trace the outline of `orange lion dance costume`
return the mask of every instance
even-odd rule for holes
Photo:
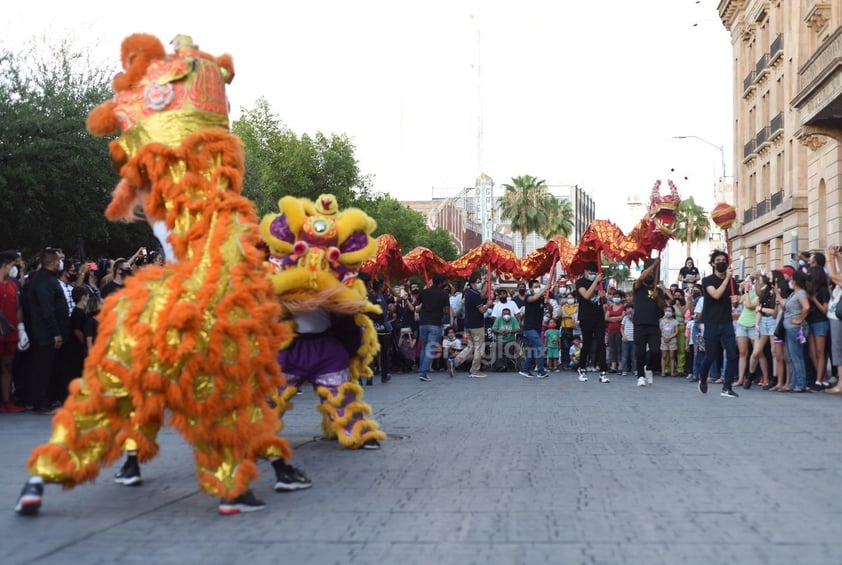
[[[119,130],[123,134],[109,145],[112,158],[121,178],[106,213],[109,218],[129,220],[139,207],[157,234],[166,232],[167,263],[163,267],[147,266],[128,280],[124,289],[106,300],[100,318],[99,335],[79,379],[72,381],[69,398],[55,416],[50,441],[34,450],[28,462],[31,475],[15,509],[22,514],[37,514],[45,481],[69,488],[96,477],[102,465],[113,463],[124,447],[142,463],[157,455],[156,433],[164,422],[165,408],[172,412],[169,422],[193,446],[199,485],[204,492],[221,498],[219,513],[232,514],[265,506],[248,490],[250,482],[259,475],[255,459],[261,456],[281,465],[292,455],[287,442],[276,435],[283,425],[266,400],[285,382],[276,361],[276,352],[291,335],[281,315],[258,243],[257,217],[252,203],[241,195],[244,163],[240,141],[229,132],[225,86],[234,75],[230,56],[215,58],[199,51],[188,36],[176,37],[174,54],[166,54],[159,39],[141,33],[124,39],[121,59],[126,72],[114,79],[115,97],[91,111],[87,128],[95,135],[109,135]]]
[[[368,301],[367,289],[357,275],[361,263],[375,253],[378,244],[370,235],[376,228],[376,222],[361,210],[350,208],[340,211],[334,195],[322,194],[315,203],[307,199],[287,196],[279,200],[280,213],[266,215],[260,225],[262,237],[269,247],[274,289],[286,315],[295,326],[296,338],[278,354],[278,361],[286,374],[287,384],[276,397],[281,415],[292,406],[290,400],[304,383],[312,384],[321,402],[319,410],[322,414],[322,431],[327,439],[336,439],[343,447],[377,449],[385,435],[374,420],[366,418],[373,410],[362,400],[363,391],[358,381],[361,376],[372,376],[370,364],[380,345],[371,319],[367,314],[382,314],[380,308]]]

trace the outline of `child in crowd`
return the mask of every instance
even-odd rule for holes
[[[454,362],[456,357],[462,349],[463,345],[461,340],[455,335],[455,330],[452,326],[448,326],[445,331],[442,343],[442,349],[447,360],[447,369],[450,377],[453,378],[455,369]]]
[[[674,311],[672,307],[667,307],[659,323],[661,335],[661,342],[660,346],[662,354],[661,363],[663,376],[668,377],[674,373],[676,368],[677,341],[678,324],[674,317]]]
[[[560,371],[559,366],[559,350],[561,335],[555,320],[551,319],[548,323],[548,326],[544,333],[544,345],[546,349],[547,371]]]
[[[575,335],[573,339],[573,342],[569,350],[570,364],[570,368],[575,371],[579,368],[579,364],[581,356],[581,336]]]
[[[401,328],[397,348],[400,353],[402,372],[406,373],[412,371],[413,367],[416,363],[416,340],[412,333],[411,328]]]
[[[624,315],[621,321],[621,326],[622,340],[621,345],[620,368],[622,376],[636,373],[636,366],[634,336],[634,327],[633,316],[634,312],[633,305],[627,303],[624,307]]]

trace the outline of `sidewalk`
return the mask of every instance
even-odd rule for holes
[[[49,418],[30,415],[0,415],[4,454],[0,462],[0,546],[4,565],[23,563],[272,564],[565,564],[828,564],[842,561],[839,527],[842,505],[838,490],[842,476],[842,400],[822,394],[800,395],[738,390],[740,399],[721,398],[716,385],[704,396],[682,378],[656,378],[653,387],[637,388],[633,377],[614,376],[611,384],[579,383],[570,371],[542,380],[492,372],[486,380],[432,373],[433,382],[420,382],[415,374],[395,375],[390,383],[366,388],[366,398],[388,437],[380,451],[347,451],[320,439],[320,415],[315,411],[316,397],[309,391],[295,399],[283,433],[295,448],[295,463],[312,477],[313,489],[281,494],[273,492],[271,467],[265,461],[253,489],[269,505],[265,511],[230,517],[216,514],[217,500],[198,492],[189,447],[170,429],[161,430],[161,455],[143,468],[144,486],[131,488],[114,484],[111,479],[119,464],[104,470],[98,481],[66,492],[49,484],[38,518],[19,517],[12,510],[26,476],[25,463],[31,448],[49,437]]]

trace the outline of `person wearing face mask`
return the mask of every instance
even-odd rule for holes
[[[53,372],[58,353],[69,335],[69,318],[66,300],[58,279],[60,258],[56,250],[48,249],[43,252],[41,258],[41,268],[31,275],[27,291],[28,306],[32,323],[31,331],[33,368],[29,386],[27,390],[34,413],[48,415],[53,413],[48,393],[53,389],[54,383]]]
[[[509,309],[511,312],[512,303],[506,290],[501,288],[497,290],[496,299],[491,310],[491,316],[492,320],[495,320],[501,316],[504,309]]]
[[[469,344],[456,358],[453,362],[456,368],[472,356],[472,362],[469,373],[469,378],[485,378],[487,375],[481,371],[481,365],[485,350],[485,313],[492,308],[493,302],[484,298],[486,287],[481,274],[473,274],[469,279],[468,288],[465,292],[465,328],[469,335]]]
[[[125,279],[132,274],[132,268],[127,260],[120,258],[115,260],[113,267],[113,277],[111,281],[104,286],[101,293],[101,297],[104,299],[112,293],[122,289],[125,284]]]
[[[707,391],[708,373],[713,362],[725,355],[725,364],[721,396],[728,398],[738,398],[732,387],[738,366],[736,336],[731,314],[732,308],[739,300],[739,296],[732,287],[733,275],[726,252],[714,249],[710,257],[710,264],[714,269],[714,273],[704,278],[701,284],[705,297],[703,305],[701,320],[704,326],[705,359],[700,368],[699,391],[705,395]]]
[[[518,353],[517,348],[516,337],[521,329],[518,321],[511,311],[511,307],[504,307],[501,312],[501,316],[495,319],[491,329],[496,338],[495,345],[495,356],[494,366],[496,370],[501,371],[510,366],[515,369],[518,369],[517,363]]]
[[[526,302],[527,286],[525,280],[518,283],[516,292],[512,295],[512,300],[515,304],[517,308],[512,313],[517,318],[519,323],[522,325],[523,319],[523,313]]]
[[[661,349],[661,340],[660,317],[668,309],[660,291],[656,284],[656,275],[659,271],[660,258],[647,260],[639,278],[633,284],[633,294],[635,361],[637,380],[637,386],[645,386],[653,384],[653,371],[657,364],[657,358]]]
[[[619,373],[622,342],[622,333],[621,322],[624,316],[624,300],[621,291],[615,291],[606,305],[605,313],[606,325],[606,335],[608,343],[608,357],[609,371],[613,373]]]
[[[610,383],[607,373],[605,338],[606,322],[601,297],[602,293],[601,284],[603,279],[602,274],[597,272],[597,264],[589,261],[585,266],[583,276],[577,280],[575,287],[575,293],[578,300],[578,317],[580,328],[582,332],[582,354],[578,372],[580,377],[585,377],[585,368],[592,365],[597,366],[601,373],[599,379],[601,383]]]
[[[81,375],[84,362],[87,352],[87,346],[85,334],[85,328],[87,321],[87,306],[90,299],[90,292],[86,286],[76,286],[72,291],[72,298],[74,302],[74,309],[69,318],[70,331],[67,342],[62,349],[61,358],[61,381],[59,385],[58,398],[62,403],[66,399],[70,382]]]
[[[0,413],[18,413],[24,411],[24,408],[12,402],[11,392],[14,360],[20,338],[18,334],[18,328],[22,329],[23,323],[22,311],[20,303],[18,286],[11,275],[11,270],[16,269],[15,262],[17,258],[14,252],[1,252],[0,257],[0,311],[8,324],[9,332],[0,338]]]
[[[678,331],[678,325],[674,315],[674,311],[671,306],[667,306],[659,323],[659,327],[661,335],[660,345],[662,373],[664,377],[669,377],[675,372],[676,368],[677,337]]]
[[[523,363],[519,374],[528,378],[535,376],[539,378],[545,378],[549,376],[545,369],[545,361],[543,343],[540,332],[543,321],[546,297],[539,281],[534,279],[529,282],[531,290],[526,293],[522,325],[523,335],[527,342]],[[534,365],[537,372],[534,376],[531,371]]]
[[[570,368],[570,362],[569,351],[572,344],[578,321],[578,307],[575,298],[567,292],[565,297],[562,301],[559,314],[560,320],[561,346],[560,347],[560,364],[562,368]],[[579,379],[588,380],[584,376]]]

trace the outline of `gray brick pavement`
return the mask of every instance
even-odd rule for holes
[[[315,482],[311,490],[282,494],[272,492],[271,468],[264,462],[254,491],[268,502],[267,511],[232,517],[217,516],[216,501],[197,490],[190,450],[173,431],[162,431],[160,457],[143,468],[145,485],[131,489],[110,482],[116,468],[104,469],[99,481],[65,492],[49,484],[41,514],[34,519],[14,515],[12,508],[26,475],[24,464],[31,448],[48,437],[50,419],[31,415],[0,415],[4,454],[0,461],[0,496],[8,510],[0,513],[1,563],[144,563],[435,564],[639,563],[644,564],[707,563],[819,564],[842,563],[842,543],[839,539],[842,499],[836,491],[842,471],[842,399],[821,394],[797,395],[740,390],[740,399],[719,398],[717,386],[705,397],[683,379],[656,379],[654,387],[638,388],[631,377],[616,377],[611,384],[578,383],[571,373],[555,374],[545,381],[498,373],[481,380],[435,373],[431,383],[420,382],[412,375],[395,375],[391,383],[365,389],[382,427],[391,435],[380,451],[347,451],[319,438],[319,418],[312,393],[297,397],[283,432],[295,447],[295,461]]]

